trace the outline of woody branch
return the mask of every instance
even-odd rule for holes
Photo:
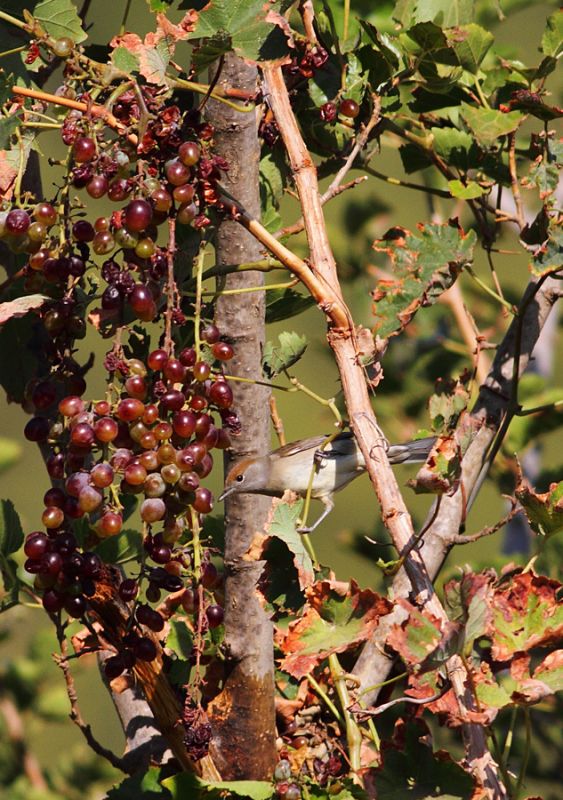
[[[288,156],[300,201],[310,253],[309,273],[326,288],[325,297],[314,296],[328,318],[328,339],[338,366],[350,422],[367,466],[367,470],[381,507],[382,518],[399,553],[406,553],[405,567],[415,598],[445,624],[447,616],[435,593],[423,560],[416,549],[408,549],[415,536],[413,523],[388,460],[382,435],[372,408],[358,350],[358,331],[347,308],[345,325],[340,312],[337,316],[333,310],[345,308],[334,259],[326,229],[315,167],[304,142],[291,107],[281,68],[267,63],[262,67],[265,95],[278,125]],[[462,715],[466,720],[463,730],[468,763],[472,772],[491,797],[502,798],[508,796],[498,774],[498,767],[488,750],[484,728],[468,721],[472,700],[466,689],[467,673],[461,660],[455,655],[448,663],[448,672]],[[299,276],[307,286],[307,274]]]

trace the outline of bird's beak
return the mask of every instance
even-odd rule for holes
[[[230,486],[232,487],[225,488],[218,498],[218,501],[222,501],[227,497],[233,493],[236,487],[234,486]]]

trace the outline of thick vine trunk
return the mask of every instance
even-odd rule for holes
[[[272,625],[260,603],[256,588],[264,563],[244,559],[255,532],[263,529],[270,503],[267,497],[235,494],[226,500],[225,583],[225,616],[228,674],[223,691],[212,703],[210,710],[213,732],[213,756],[224,779],[262,779],[271,777],[276,758],[275,737],[273,640]],[[260,145],[258,140],[256,113],[241,113],[221,103],[209,100],[206,116],[215,127],[215,152],[230,164],[224,183],[228,191],[257,217],[260,213],[259,176]],[[261,360],[265,331],[265,303],[263,290],[218,298],[216,312],[216,324],[234,345],[235,355],[228,368],[231,374],[246,378],[261,379]],[[243,432],[226,455],[225,469],[244,454],[263,453],[269,449],[269,391],[265,386],[232,382],[235,404]],[[216,242],[217,266],[237,265],[260,259],[262,249],[255,239],[235,222],[226,220],[219,226]],[[218,85],[255,93],[257,79],[256,69],[230,53],[225,58]],[[263,273],[248,271],[229,275],[220,281],[220,288],[231,290],[263,285]]]

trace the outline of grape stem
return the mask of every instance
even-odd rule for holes
[[[167,303],[165,315],[165,326],[164,349],[169,357],[172,355],[174,347],[172,332],[173,313],[178,291],[174,276],[174,261],[176,250],[176,219],[169,216],[168,223],[167,271]]]
[[[205,254],[204,245],[202,241],[199,252],[196,258],[196,297],[194,307],[194,345],[197,360],[199,361],[201,352],[200,326],[201,320],[202,294],[202,288],[203,266]]]
[[[39,90],[21,86],[14,86],[10,89],[15,96],[27,97],[45,102],[78,110],[84,113],[90,113],[94,116],[101,117],[108,125],[116,130],[123,136],[124,130],[124,126],[118,121],[116,117],[103,106],[96,104],[89,104],[64,97],[51,94]],[[125,135],[129,142],[136,145],[138,140],[136,135],[130,133]]]

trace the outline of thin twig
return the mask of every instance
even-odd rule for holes
[[[472,535],[460,535],[452,534],[449,540],[452,545],[461,545],[470,544],[480,539],[494,534],[502,528],[515,516],[522,511],[513,498],[511,498],[512,506],[511,510],[500,520],[495,525],[486,527]]]
[[[516,159],[516,132],[512,132],[508,137],[508,165],[511,183],[512,192],[516,209],[516,213],[519,226],[522,231],[525,225],[525,219],[517,172]]]
[[[367,144],[370,135],[374,128],[381,121],[381,101],[379,95],[372,95],[373,108],[370,118],[357,135],[356,140],[344,163],[334,177],[326,191],[321,195],[320,200],[321,207],[331,199],[346,188],[353,186],[367,178],[364,176],[351,182],[345,187],[341,187],[342,182],[349,171],[353,168],[355,160]],[[305,226],[303,216],[298,221],[288,228],[284,228],[274,234],[276,238],[300,232]]]
[[[277,402],[274,394],[271,394],[269,399],[270,415],[271,420],[280,445],[281,446],[286,445],[285,432],[283,422],[277,407]]]
[[[333,198],[350,189],[354,188],[367,180],[367,176],[363,175],[355,178],[339,186],[335,186],[329,196],[327,192],[320,198],[323,205]],[[304,229],[304,221],[302,217],[291,225],[285,227],[277,231],[273,234],[276,239],[284,238],[298,234]]]
[[[82,733],[89,747],[98,755],[104,758],[114,767],[123,772],[128,772],[125,768],[123,759],[118,757],[110,750],[101,745],[93,735],[90,725],[85,722],[79,709],[76,689],[67,658],[68,652],[68,644],[60,622],[57,626],[57,635],[59,642],[61,654],[53,654],[54,661],[61,670],[63,674],[65,682],[67,694],[71,707],[70,718],[77,726]]]

